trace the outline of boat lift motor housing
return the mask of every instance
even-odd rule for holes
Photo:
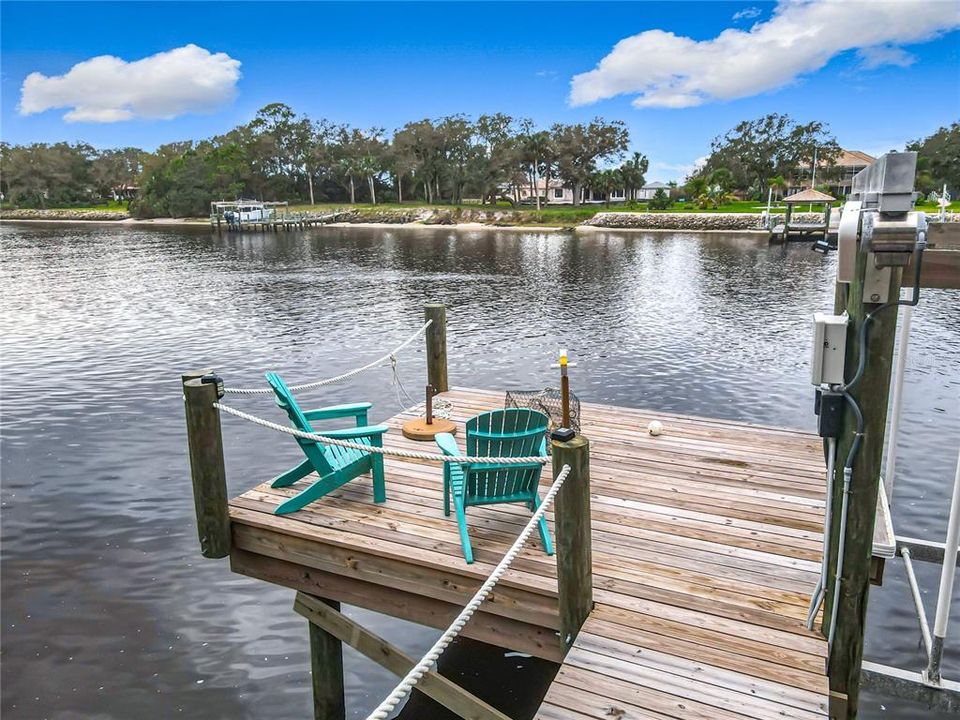
[[[852,190],[844,206],[838,228],[838,282],[849,283],[853,281],[858,250],[862,248],[867,254],[867,264],[864,282],[863,302],[884,303],[889,302],[889,287],[893,268],[906,266],[919,242],[925,241],[927,225],[924,213],[912,210],[916,195],[913,190],[916,171],[917,152],[883,154],[874,164],[854,176]]]

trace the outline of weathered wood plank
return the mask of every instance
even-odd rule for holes
[[[921,288],[960,289],[960,247],[948,247],[944,244],[942,249],[929,249],[924,252],[920,280]],[[910,263],[903,271],[904,285],[912,287],[915,270],[911,259]]]
[[[233,548],[231,556],[231,568],[234,572],[315,595],[321,595],[340,602],[439,629],[446,628],[462,609],[462,605],[371,584],[355,579]],[[461,632],[464,636],[490,644],[525,653],[558,663],[562,658],[557,631],[533,625],[487,612],[482,608]]]

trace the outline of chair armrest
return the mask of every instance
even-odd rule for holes
[[[545,466],[541,463],[533,462],[531,463],[515,463],[511,464],[503,463],[473,463],[469,465],[470,470],[475,471],[504,470],[533,469],[539,469]]]
[[[386,433],[390,429],[385,425],[375,425],[373,426],[365,426],[341,430],[323,431],[316,432],[315,434],[336,439],[343,439],[347,440],[356,438],[371,437],[377,437]]]
[[[366,415],[368,410],[372,407],[372,403],[366,402],[361,403],[345,404],[316,409],[305,412],[305,415],[308,421],[324,420],[329,419],[337,419],[347,417],[356,417],[359,424],[366,424]]]
[[[452,456],[459,456],[461,453],[456,441],[452,434],[448,433],[438,433],[434,438],[436,443],[444,454]]]

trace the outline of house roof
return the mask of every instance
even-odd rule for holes
[[[669,185],[664,183],[656,182],[652,182],[644,185],[642,189],[665,189],[669,187]]]
[[[862,151],[841,149],[841,153],[836,159],[836,164],[842,166],[857,166],[870,165],[874,163],[876,158]]]
[[[822,203],[834,201],[836,198],[816,190],[809,188],[783,198],[783,202],[788,203]]]

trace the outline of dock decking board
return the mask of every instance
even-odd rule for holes
[[[581,409],[582,432],[590,438],[595,606],[543,702],[537,718],[744,720],[748,718],[827,718],[828,684],[824,669],[826,641],[803,627],[807,602],[819,572],[824,484],[820,438],[800,431],[584,403]],[[387,503],[374,505],[371,483],[361,477],[295,514],[277,517],[271,511],[298,487],[274,489],[263,483],[231,501],[234,548],[230,562],[237,572],[435,627],[445,627],[503,555],[529,517],[529,510],[511,505],[471,508],[467,517],[477,562],[470,567],[463,562],[455,520],[442,515],[442,475],[436,465],[387,457]],[[545,556],[534,537],[465,631],[467,636],[559,661],[555,558]],[[503,393],[455,388],[446,394],[458,423],[481,411],[503,406]],[[398,427],[413,414],[391,417],[386,447],[428,448],[402,437]],[[644,429],[653,418],[664,423],[664,434],[654,439]],[[290,441],[288,463],[297,462],[295,444]]]

